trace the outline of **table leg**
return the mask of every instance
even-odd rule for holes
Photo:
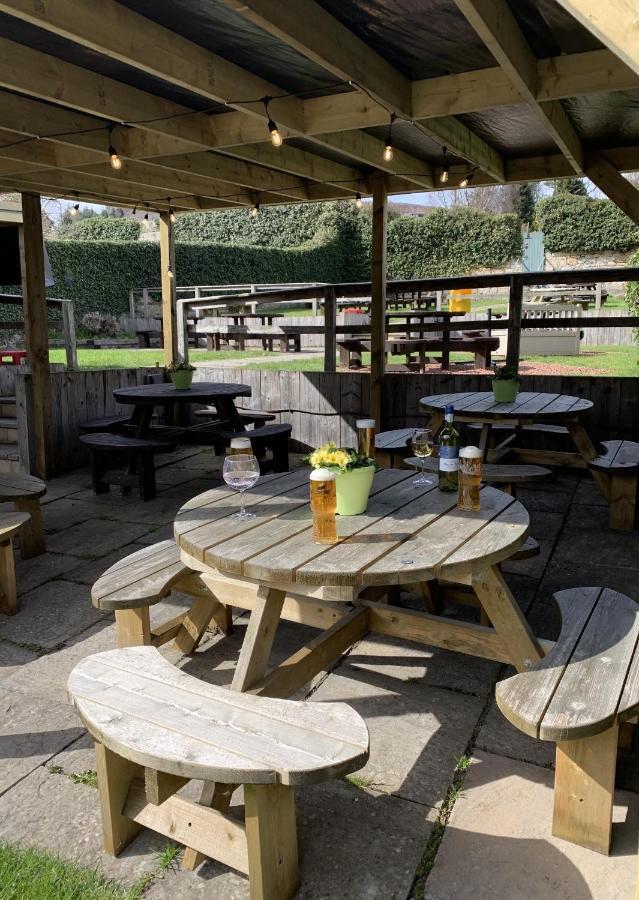
[[[152,420],[154,409],[153,405],[141,404],[136,404],[131,415],[131,422],[135,427],[135,437],[147,437],[149,432],[150,426]]]
[[[493,566],[473,575],[472,585],[495,630],[509,649],[511,656],[511,662],[519,672],[525,671],[532,665],[542,659],[544,654],[525,617],[498,568]]]
[[[483,463],[487,461],[490,443],[490,438],[492,427],[490,423],[483,423],[482,425],[479,444],[479,448],[482,452],[482,457]]]
[[[593,443],[583,425],[579,422],[567,422],[566,425],[574,443],[581,456],[587,461],[593,459],[597,456],[597,451]],[[603,473],[595,470],[591,470],[594,479],[606,499],[610,502],[610,494],[611,490],[609,477]]]
[[[258,590],[254,608],[251,614],[232,684],[232,690],[245,691],[262,678],[266,671],[277,627],[285,598],[285,592],[279,589],[260,586]]]
[[[436,437],[437,433],[442,425],[444,421],[444,417],[443,413],[439,412],[432,412],[429,426],[431,430],[433,437]]]
[[[31,519],[19,530],[18,537],[22,558],[27,559],[45,552],[45,540],[42,513],[39,499],[20,499],[13,502],[17,510],[29,513]]]
[[[233,399],[229,397],[218,397],[213,400],[216,409],[220,419],[228,421],[230,425],[230,430],[239,431],[246,431],[244,423],[238,413]]]

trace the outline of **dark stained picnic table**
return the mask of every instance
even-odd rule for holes
[[[242,384],[205,382],[196,382],[188,390],[176,390],[172,383],[144,385],[130,388],[121,388],[114,390],[113,394],[117,403],[135,406],[130,420],[136,427],[136,436],[143,437],[148,436],[154,409],[158,406],[169,406],[187,404],[213,404],[220,418],[227,421],[233,430],[244,430],[244,426],[235,406],[234,398],[251,396],[251,386]]]

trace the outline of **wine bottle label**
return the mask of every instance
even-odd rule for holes
[[[459,447],[444,446],[440,446],[439,455],[439,470],[445,472],[459,471]]]

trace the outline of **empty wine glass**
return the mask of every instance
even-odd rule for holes
[[[411,448],[414,454],[421,462],[421,472],[419,476],[413,480],[413,484],[420,485],[432,485],[434,482],[426,477],[424,467],[424,460],[433,454],[434,445],[432,432],[429,428],[415,430],[411,440]]]
[[[223,478],[229,487],[239,491],[241,507],[232,517],[244,520],[255,517],[254,513],[246,511],[244,503],[244,492],[255,485],[260,475],[259,461],[253,454],[236,454],[225,458],[223,466]]]

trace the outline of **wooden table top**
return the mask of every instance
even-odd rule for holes
[[[158,404],[174,402],[199,403],[205,403],[220,397],[234,398],[240,396],[251,396],[251,386],[241,384],[205,382],[195,382],[188,390],[178,390],[170,383],[143,385],[130,388],[121,388],[113,391],[113,395],[116,401],[123,404],[139,405]]]
[[[475,418],[512,419],[554,419],[577,418],[588,412],[593,406],[592,401],[573,396],[536,392],[520,392],[513,403],[495,403],[492,391],[490,392],[461,392],[428,396],[421,399],[420,404],[425,409],[443,413],[445,405],[453,404],[456,418],[471,421]]]
[[[193,498],[179,511],[174,528],[175,538],[187,564],[265,583],[317,586],[358,586],[400,584],[481,571],[511,555],[527,539],[530,519],[524,507],[505,492],[486,486],[481,488],[482,508],[478,512],[457,510],[457,494],[441,492],[437,487],[413,485],[414,472],[386,469],[376,473],[367,512],[361,516],[337,517],[338,544],[322,547],[311,542],[312,518],[309,502],[309,469],[286,474],[262,478],[246,496],[247,507],[258,517],[244,522],[230,517],[238,508],[238,498],[224,485]]]

